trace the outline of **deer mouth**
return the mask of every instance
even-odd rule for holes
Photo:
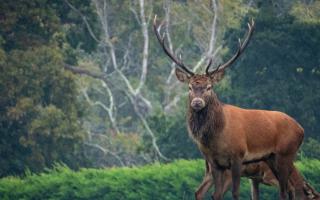
[[[195,111],[199,111],[205,107],[205,101],[203,99],[199,98],[194,98],[191,102],[191,106]]]

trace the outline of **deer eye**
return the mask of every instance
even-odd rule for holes
[[[210,85],[208,85],[207,88],[208,91],[212,89],[212,86]]]
[[[189,87],[189,91],[193,90],[192,89],[190,85]]]

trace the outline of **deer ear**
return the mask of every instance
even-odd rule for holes
[[[224,70],[220,70],[218,71],[213,73],[209,75],[212,83],[215,83],[221,81],[224,76]]]
[[[190,76],[188,76],[188,74],[178,68],[176,68],[175,71],[176,76],[179,81],[187,83],[185,82],[189,82]]]

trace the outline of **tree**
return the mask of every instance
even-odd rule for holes
[[[33,171],[38,171],[50,166],[55,162],[64,162],[74,168],[87,163],[83,155],[83,141],[86,136],[81,127],[81,118],[85,111],[84,106],[79,100],[77,86],[73,75],[62,67],[65,60],[71,61],[75,51],[72,46],[76,46],[81,42],[73,40],[73,45],[67,38],[76,31],[78,36],[87,34],[78,30],[82,28],[67,29],[67,25],[71,26],[76,21],[68,15],[71,9],[67,6],[56,2],[43,0],[29,1],[20,0],[19,2],[10,1],[1,3],[0,8],[1,13],[0,48],[0,90],[1,94],[0,103],[0,133],[1,137],[0,142],[0,176],[23,173],[28,168]],[[80,8],[85,9],[90,13],[90,6],[86,3],[79,3]],[[88,50],[93,47],[84,47]]]

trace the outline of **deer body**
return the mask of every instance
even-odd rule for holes
[[[281,112],[273,111],[244,109],[234,106],[221,103],[211,89],[201,94],[206,106],[199,110],[192,106],[194,99],[201,98],[197,96],[197,88],[202,88],[211,83],[200,82],[202,75],[194,75],[189,84],[193,92],[189,94],[188,125],[189,133],[196,143],[207,161],[215,168],[215,180],[216,190],[213,196],[215,200],[221,199],[223,194],[223,185],[225,185],[223,178],[226,169],[231,169],[233,176],[236,172],[237,186],[233,186],[233,191],[238,190],[234,195],[234,199],[238,199],[239,193],[239,188],[242,164],[249,162],[264,160],[269,160],[270,166],[274,172],[282,181],[283,193],[287,193],[288,183],[289,176],[293,167],[293,160],[304,136],[304,130],[293,118]],[[282,198],[286,199],[286,194],[282,194]],[[270,161],[271,157],[276,158]],[[178,78],[181,75],[177,74]]]
[[[259,160],[267,158],[272,154],[291,154],[296,152],[303,138],[303,129],[294,119],[283,113],[274,111],[256,110],[251,110],[243,109],[233,106],[223,104],[219,102],[214,102],[219,100],[215,98],[207,106],[204,110],[197,112],[189,107],[188,121],[189,133],[207,159],[221,167],[230,168],[232,159],[236,154],[244,163],[255,160]]]
[[[242,165],[246,163],[255,162],[261,160],[265,160],[279,182],[280,190],[280,199],[285,200],[287,196],[288,184],[289,177],[293,168],[293,161],[304,136],[304,130],[296,121],[284,113],[273,111],[243,109],[238,107],[224,104],[220,102],[213,90],[211,87],[222,79],[226,68],[230,66],[241,54],[248,45],[254,29],[254,21],[248,24],[248,33],[243,42],[239,38],[239,46],[237,51],[227,62],[211,71],[209,70],[212,63],[212,59],[210,59],[204,74],[196,74],[187,68],[184,64],[181,59],[176,58],[172,52],[165,44],[165,35],[161,36],[161,30],[162,24],[158,27],[156,24],[156,16],[154,22],[154,29],[156,36],[164,51],[177,65],[176,71],[176,76],[178,80],[189,85],[188,129],[189,133],[197,144],[200,150],[213,169],[214,173],[215,191],[213,195],[214,199],[218,200],[222,199],[223,189],[226,170],[231,170],[232,178],[232,194],[234,200],[238,200]],[[210,177],[206,175],[204,182],[200,185],[200,189],[210,187]]]

